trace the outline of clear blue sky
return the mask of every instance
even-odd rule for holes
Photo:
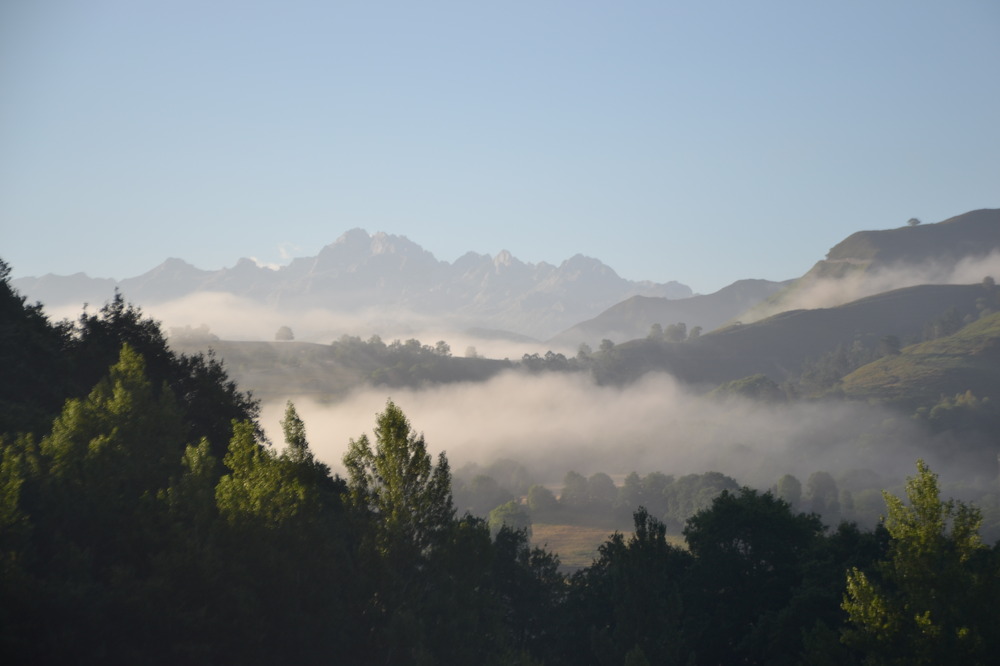
[[[678,280],[705,294],[743,277],[783,279],[801,275],[834,244],[855,230],[900,227],[912,216],[931,223],[972,209],[1000,207],[1000,4],[996,0],[815,2],[297,2],[10,0],[0,5],[0,254],[19,276],[84,271],[95,277],[136,276],[174,255],[208,270],[233,265],[243,255],[283,264],[288,257],[312,255],[352,227],[404,235],[449,262],[468,250],[493,254],[505,248],[525,261],[558,263],[577,253],[597,257],[628,279]]]

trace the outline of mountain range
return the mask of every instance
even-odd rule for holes
[[[142,275],[117,281],[80,275],[21,278],[13,282],[21,293],[50,307],[105,302],[118,288],[127,299],[143,307],[206,292],[224,293],[289,314],[315,309],[344,313],[379,313],[380,319],[412,317],[444,323],[454,329],[474,330],[479,337],[530,337],[567,350],[586,343],[594,347],[603,339],[618,343],[645,337],[655,325],[685,324],[688,331],[717,332],[698,346],[708,349],[722,339],[744,340],[757,329],[715,331],[726,324],[764,322],[766,330],[819,316],[787,313],[834,308],[896,290],[923,285],[972,284],[982,279],[991,266],[1000,267],[1000,210],[981,209],[937,223],[854,233],[835,246],[802,277],[786,282],[744,279],[709,295],[697,295],[679,282],[660,283],[627,281],[597,259],[577,255],[558,264],[522,262],[505,250],[493,256],[469,252],[453,262],[441,261],[408,238],[353,228],[313,257],[298,258],[276,270],[242,258],[234,267],[211,271],[199,269],[179,259],[171,259]],[[915,300],[904,310],[926,318],[928,311]],[[911,335],[902,325],[879,334]],[[869,330],[853,315],[846,315],[860,333]],[[797,341],[777,344],[794,350]]]
[[[543,340],[633,295],[678,299],[692,296],[691,288],[677,282],[660,283],[627,281],[597,259],[576,255],[557,266],[544,262],[535,264],[522,262],[505,250],[493,256],[469,252],[452,263],[441,261],[406,237],[353,229],[322,249],[316,257],[299,258],[275,270],[242,258],[234,267],[211,271],[201,270],[176,257],[139,276],[120,280],[93,278],[83,274],[21,278],[12,282],[19,292],[50,307],[106,302],[118,288],[126,299],[144,307],[204,292],[223,292],[290,313],[318,308],[344,313],[393,312],[402,317],[436,318],[464,328],[497,329]]]

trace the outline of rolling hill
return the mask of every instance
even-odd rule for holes
[[[842,389],[847,398],[918,404],[932,404],[944,396],[952,396],[970,391],[979,398],[988,397],[995,401],[1000,399],[1000,313],[994,313],[971,323],[952,335],[905,347],[898,355],[888,356],[866,365],[843,378]]]
[[[738,318],[745,322],[756,321],[787,310],[822,307],[832,307],[893,289],[924,284],[958,284],[975,282],[994,272],[1000,272],[1000,209],[982,209],[959,215],[938,223],[884,230],[856,232],[831,248],[825,259],[816,263],[810,271]]]
[[[789,283],[747,279],[738,281],[710,295],[698,295],[681,299],[673,299],[637,295],[613,306],[594,318],[575,325],[551,339],[549,343],[558,346],[574,348],[583,343],[596,347],[603,338],[617,343],[644,337],[655,323],[664,326],[684,322],[689,330],[699,326],[705,331],[710,331],[722,325],[784,287]]]
[[[789,311],[749,324],[735,324],[682,343],[673,343],[657,340],[636,340],[616,346],[599,365],[599,380],[614,382],[630,381],[652,370],[666,371],[689,383],[710,386],[756,374],[763,374],[779,382],[795,377],[805,362],[816,358],[840,345],[850,345],[857,341],[869,347],[875,346],[883,336],[894,335],[903,341],[920,339],[927,324],[954,307],[959,317],[974,316],[978,313],[976,302],[987,294],[983,284],[971,285],[924,285],[896,290],[872,296],[839,307]]]

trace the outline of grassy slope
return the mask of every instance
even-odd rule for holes
[[[732,326],[701,336],[698,340],[673,344],[639,340],[619,345],[605,375],[608,380],[627,381],[651,370],[667,370],[687,382],[716,384],[760,373],[780,382],[797,372],[804,360],[816,358],[840,344],[849,345],[858,339],[869,346],[874,346],[883,335],[895,335],[902,340],[922,335],[924,325],[954,306],[962,316],[976,311],[974,302],[984,294],[982,285],[923,285],[884,293],[834,308],[790,311],[750,324]]]
[[[875,399],[887,401],[925,402],[943,395],[950,396],[970,390],[977,396],[1000,397],[1000,313],[995,313],[965,327],[954,335],[906,347],[899,356],[884,358],[862,367],[844,378],[843,389],[846,396],[859,399]]]

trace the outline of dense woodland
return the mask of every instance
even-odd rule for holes
[[[793,508],[796,482],[784,478],[771,493],[738,486],[723,475],[630,477],[619,492],[633,493],[628,501],[611,500],[608,477],[567,474],[560,498],[538,485],[527,487],[528,512],[592,510],[604,499],[619,514],[639,501],[629,534],[617,532],[605,542],[592,566],[567,574],[554,554],[529,546],[526,525],[517,525],[518,500],[490,521],[466,510],[478,495],[454,479],[445,454],[434,458],[399,406],[390,401],[375,419],[373,436],[358,435],[345,454],[346,479],[335,475],[310,452],[305,426],[290,402],[284,417],[284,445],[266,441],[257,422],[258,404],[234,384],[216,358],[172,352],[157,324],[119,298],[76,322],[53,323],[10,288],[6,266],[0,266],[0,354],[4,369],[0,383],[0,656],[3,663],[685,664],[988,664],[1000,653],[1000,546],[981,543],[979,509],[941,496],[936,475],[919,460],[902,498],[886,493],[885,520],[875,528],[823,523],[810,502],[823,493],[809,489]],[[684,534],[684,546],[666,539],[670,522]]]

